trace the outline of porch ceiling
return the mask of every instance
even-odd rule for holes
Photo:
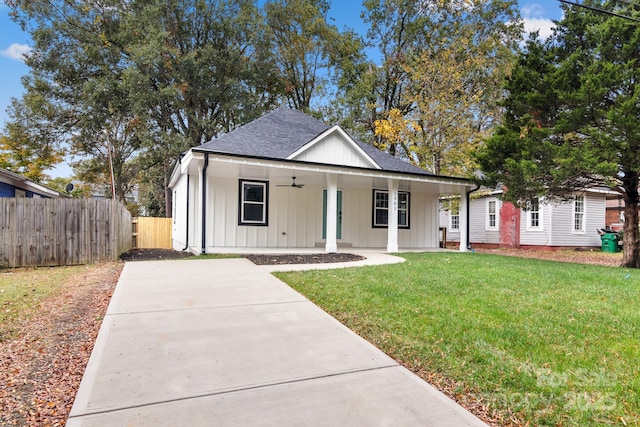
[[[437,194],[458,193],[472,188],[473,184],[469,181],[463,179],[424,175],[413,175],[391,172],[298,162],[287,162],[235,157],[213,154],[209,154],[208,176],[222,176],[234,178],[244,178],[269,181],[273,185],[282,185],[291,184],[291,177],[296,176],[296,183],[311,186],[325,186],[327,173],[338,174],[338,188],[344,188],[348,187],[369,189],[376,188],[387,188],[389,178],[398,179],[400,190]],[[183,171],[196,177],[203,164],[204,155],[200,153],[194,153]]]

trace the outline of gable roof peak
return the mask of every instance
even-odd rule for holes
[[[387,171],[426,175],[432,174],[409,163],[382,151],[371,145],[353,138],[338,125],[330,126],[315,118],[298,110],[287,107],[279,107],[258,118],[228,133],[222,135],[200,146],[200,150],[223,154],[283,160],[287,160],[294,154],[326,132],[335,128],[348,137],[350,143],[353,142],[362,155],[372,161],[372,168],[377,169],[376,165],[383,170]]]

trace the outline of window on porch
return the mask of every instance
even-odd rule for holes
[[[373,222],[372,226],[375,228],[384,228],[388,227],[389,209],[390,203],[389,196],[389,192],[385,190],[373,190]],[[398,228],[410,228],[409,223],[410,192],[398,191]]]
[[[250,181],[240,180],[239,211],[239,225],[253,225],[264,226],[268,225],[268,182],[256,181]]]

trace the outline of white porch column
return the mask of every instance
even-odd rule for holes
[[[467,192],[466,188],[460,193],[459,214],[460,245],[459,250],[461,252],[467,252],[468,250],[469,237],[468,220],[468,213]]]
[[[388,179],[388,194],[389,198],[388,203],[389,203],[388,210],[388,233],[387,252],[398,252],[398,180],[392,179]]]
[[[326,239],[325,251],[329,253],[337,253],[337,243],[336,239],[337,229],[337,175],[329,173],[326,175],[327,181],[327,195]]]

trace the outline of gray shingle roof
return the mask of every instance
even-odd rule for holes
[[[200,146],[199,150],[218,153],[283,160],[331,127],[314,118],[294,109],[281,107],[251,122]],[[354,140],[384,171],[431,175],[433,175],[402,160],[383,152],[368,144]]]

